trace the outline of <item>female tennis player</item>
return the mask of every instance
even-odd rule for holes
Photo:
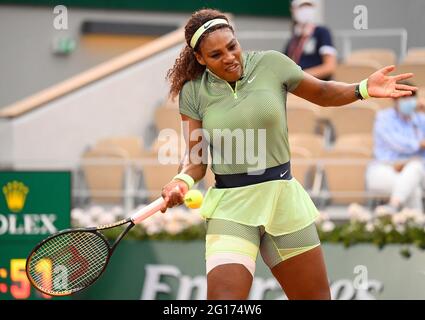
[[[186,45],[167,74],[171,84],[171,96],[179,96],[181,119],[190,125],[185,135],[187,150],[178,173],[163,189],[162,195],[166,202],[161,211],[182,203],[185,192],[205,176],[207,164],[194,161],[190,155],[197,154],[199,141],[190,140],[190,134],[198,129],[204,129],[204,138],[211,147],[212,167],[216,181],[215,187],[208,189],[200,212],[207,220],[206,253],[207,299],[247,299],[251,287],[258,250],[289,299],[330,299],[330,292],[324,260],[314,222],[318,215],[317,209],[304,189],[291,175],[286,112],[286,97],[287,91],[321,106],[341,106],[367,97],[395,98],[411,95],[415,87],[397,84],[398,81],[410,78],[413,74],[388,75],[395,67],[389,66],[374,73],[358,84],[322,81],[304,72],[288,57],[276,51],[252,52],[243,52],[227,17],[221,12],[210,9],[203,9],[192,14],[185,27]],[[253,141],[256,149],[254,153],[263,165],[253,173],[252,161],[236,161],[239,152],[249,153],[253,151],[236,145],[230,151],[222,147],[222,143],[232,141],[232,132],[246,132],[246,147]]]

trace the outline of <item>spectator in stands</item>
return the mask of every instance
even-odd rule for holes
[[[324,26],[319,26],[314,23],[317,8],[313,0],[293,0],[291,4],[292,21],[293,19],[292,30],[293,34],[286,46],[284,53],[288,56],[306,72],[322,80],[330,80],[335,70],[337,63],[337,52],[333,45],[332,37],[328,28]]]
[[[419,110],[424,108],[418,103],[416,92],[411,96],[394,99],[394,107],[382,110],[377,113],[374,129],[374,155],[376,160],[369,167],[367,171],[367,178],[368,190],[390,194],[389,204],[378,209],[392,213],[396,213],[404,207],[423,211],[422,195],[425,184],[425,170],[424,166],[425,154],[425,114]],[[405,81],[404,85],[411,85]]]

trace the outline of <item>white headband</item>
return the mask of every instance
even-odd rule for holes
[[[206,22],[200,27],[197,30],[192,37],[191,41],[190,42],[190,46],[194,49],[199,39],[204,32],[213,26],[220,24],[224,24],[228,25],[229,24],[227,20],[220,18],[216,19],[210,20]]]

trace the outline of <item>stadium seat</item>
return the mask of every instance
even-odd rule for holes
[[[293,174],[297,179],[306,189],[311,191],[313,190],[318,191],[320,188],[321,178],[317,175],[320,175],[320,171],[318,171],[316,160],[322,156],[325,150],[325,139],[323,136],[314,134],[296,134],[288,136],[291,150],[291,167]]]
[[[367,100],[367,102],[371,102],[373,103],[381,109],[389,108],[394,106],[394,100],[391,98],[371,98]]]
[[[392,74],[411,73],[409,72],[414,73],[414,78],[407,80],[412,83],[419,87],[425,87],[425,63],[404,63],[397,66],[395,72]]]
[[[379,108],[372,102],[360,101],[346,106],[335,108],[329,108],[328,117],[333,128],[336,139],[340,136],[348,134],[360,134],[358,133],[372,134],[376,113]]]
[[[366,179],[365,177],[367,165],[371,159],[369,151],[365,148],[340,147],[327,151],[321,163],[321,166],[325,175],[326,180],[327,192],[333,204],[349,204],[355,202],[361,204],[365,204],[367,200],[366,187]]]
[[[349,54],[344,61],[344,63],[349,64],[358,64],[367,63],[378,68],[381,68],[390,65],[396,65],[396,55],[392,50],[388,49],[363,49],[361,50],[356,50]]]
[[[150,163],[143,163],[143,175],[145,190],[147,192],[147,196],[150,202],[161,196],[162,187],[168,183],[178,172],[179,164],[172,164]]]
[[[418,98],[423,102],[421,103],[425,103],[425,87],[419,87],[418,90],[417,94]]]
[[[334,147],[335,149],[340,150],[347,148],[363,149],[368,152],[371,158],[373,154],[373,134],[363,133],[358,134],[350,134],[340,135],[335,142]]]
[[[319,108],[321,107],[309,101],[290,93],[287,95],[287,99],[286,104],[287,108],[300,107],[308,107],[314,109]]]
[[[288,128],[289,134],[300,133],[306,133],[313,134],[316,132],[318,124],[318,112],[310,107],[306,106],[303,107],[300,106],[296,107],[287,107],[287,118]]]
[[[149,151],[149,156],[157,158],[158,155],[171,156],[171,155],[175,156],[179,159],[183,159],[182,158],[184,154],[186,145],[183,137],[175,137],[163,136],[160,140],[158,136],[153,143]]]
[[[334,75],[334,81],[340,81],[350,83],[355,83],[359,82],[364,79],[369,77],[372,73],[376,72],[379,68],[365,65],[357,64],[339,64],[336,68]]]
[[[307,190],[311,189],[313,182],[313,176],[315,172],[315,166],[313,160],[312,162],[313,157],[312,152],[306,148],[301,146],[291,146],[291,170],[292,176],[296,178]]]
[[[164,107],[160,107],[155,110],[155,114],[154,119],[157,130],[160,131],[164,129],[171,129],[175,130],[178,134],[181,130],[181,117],[178,108]]]
[[[118,136],[114,137],[109,137],[101,139],[96,142],[96,147],[117,147],[121,148],[127,152],[130,158],[139,158],[143,156],[144,152],[144,145],[143,141],[140,137],[136,136]]]
[[[324,144],[324,140],[323,136],[315,134],[305,134],[301,133],[299,134],[295,134],[289,135],[289,142],[291,150],[291,155],[295,148],[301,147],[306,149],[309,153],[309,156],[317,158],[323,154],[325,145]]]
[[[147,194],[148,201],[152,201],[161,195],[161,188],[167,183],[178,173],[179,164],[184,152],[184,141],[180,136],[175,144],[173,140],[161,139],[157,137],[150,149],[146,152],[146,156],[141,163],[141,167],[145,190]],[[165,144],[169,145],[170,141],[173,149],[167,148]]]
[[[122,204],[125,179],[125,168],[130,155],[122,148],[108,146],[110,147],[97,147],[87,151],[82,155],[81,166],[89,195],[91,201],[99,203],[118,204]]]
[[[403,59],[403,63],[425,63],[425,47],[419,47],[415,48],[410,48],[407,53],[406,57]]]

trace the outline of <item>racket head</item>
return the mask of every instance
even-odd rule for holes
[[[98,232],[96,228],[82,228],[78,229],[70,229],[62,231],[47,238],[39,243],[30,253],[27,258],[26,269],[27,276],[33,286],[38,290],[46,294],[53,296],[64,296],[73,294],[86,288],[96,281],[104,271],[109,261],[112,252],[108,241],[102,233]]]

